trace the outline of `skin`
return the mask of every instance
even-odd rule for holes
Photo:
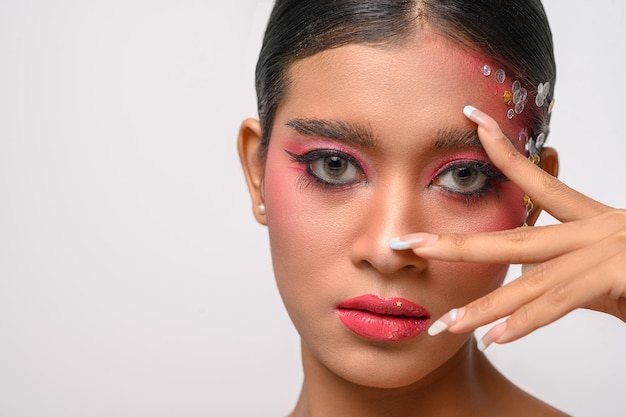
[[[454,236],[513,229],[527,219],[522,200],[524,191],[512,181],[494,182],[493,189],[468,200],[446,189],[445,168],[465,160],[488,162],[491,157],[476,139],[441,148],[436,142],[474,135],[477,126],[462,114],[462,108],[470,103],[488,112],[508,137],[516,138],[525,126],[523,116],[508,120],[505,106],[493,80],[481,75],[480,68],[490,60],[462,49],[443,37],[426,29],[401,45],[381,47],[347,45],[295,62],[289,73],[292,83],[277,112],[266,161],[256,159],[261,133],[258,121],[244,120],[239,137],[239,150],[257,220],[268,227],[277,284],[286,307],[301,337],[305,382],[293,416],[359,416],[466,415],[469,409],[478,415],[563,415],[516,388],[499,374],[476,348],[469,328],[432,337],[425,333],[405,342],[372,342],[349,331],[337,318],[336,305],[346,299],[365,294],[406,298],[429,309],[433,319],[456,306],[465,305],[499,288],[506,272],[507,262],[480,261],[470,265],[461,258],[448,259],[432,248],[454,241]],[[293,156],[319,149],[332,149],[348,154],[363,170],[356,170],[355,184],[326,188],[311,180],[306,163],[294,161]],[[315,134],[306,134],[294,127],[294,120],[318,120],[344,123],[364,131],[375,143],[367,144]],[[438,235],[427,256],[418,249],[394,252],[388,245],[391,238],[417,231]],[[556,154],[549,150],[543,155],[546,169],[557,171]],[[267,208],[263,214],[256,209],[261,202]]]

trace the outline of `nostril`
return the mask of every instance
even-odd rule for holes
[[[413,271],[413,273],[423,271],[427,266],[427,261],[419,257],[411,251],[399,251],[391,249],[388,245],[376,245],[376,248],[371,248],[367,251],[362,251],[355,259],[356,262],[362,263],[373,269],[380,274],[389,276],[404,271]]]

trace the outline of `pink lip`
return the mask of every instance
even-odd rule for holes
[[[377,295],[369,294],[342,301],[337,307],[337,313],[342,323],[353,332],[367,339],[384,342],[409,340],[415,337],[427,328],[430,322],[430,314],[426,309],[408,300],[396,297],[392,298],[384,298]]]

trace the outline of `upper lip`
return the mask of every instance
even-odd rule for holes
[[[427,309],[409,300],[399,297],[393,297],[387,298],[372,294],[366,294],[345,300],[338,304],[337,309],[344,309],[368,311],[374,313],[382,315],[388,315],[414,317],[431,317]]]

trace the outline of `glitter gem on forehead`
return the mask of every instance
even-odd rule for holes
[[[528,94],[526,89],[522,88],[521,83],[516,79],[512,84],[512,91],[505,91],[502,97],[506,106],[511,106],[507,111],[507,117],[510,121],[516,114],[520,114],[524,110],[525,104]],[[494,78],[498,84],[503,84],[506,79],[506,73],[504,69],[497,69]],[[491,76],[492,72],[492,68],[486,63],[481,69],[482,74],[487,77]]]
[[[522,114],[526,107],[527,101],[529,97],[529,93],[519,80],[514,80],[511,85],[511,91],[504,91],[502,98],[505,105],[507,107],[506,116],[508,120],[512,120],[516,115]],[[541,132],[537,135],[536,139],[529,135],[525,128],[519,138],[520,142],[524,138],[525,142],[524,146],[529,155],[530,159],[538,162],[539,154],[545,142],[547,136],[546,132]],[[548,106],[547,113],[550,114],[554,105],[554,99],[547,103],[547,98],[550,91],[550,82],[547,82],[538,84],[534,101],[537,107]],[[496,83],[503,84],[507,78],[505,70],[500,68],[495,71],[494,79]],[[493,72],[490,65],[486,64],[481,67],[481,73],[486,77],[490,77]]]
[[[498,69],[495,74],[495,79],[497,83],[502,84],[506,79],[506,75],[504,70],[502,69]]]

